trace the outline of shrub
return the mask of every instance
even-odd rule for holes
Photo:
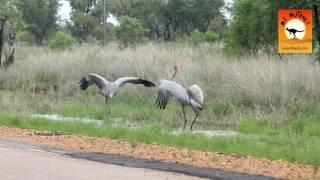
[[[91,36],[88,36],[85,42],[89,44],[99,44],[99,42],[96,37],[89,35]]]
[[[116,35],[120,42],[120,46],[125,47],[132,46],[130,47],[135,47],[135,46],[144,42],[145,38],[144,39],[145,34],[147,31],[137,19],[125,16],[121,18],[120,22],[120,26],[116,27],[115,32],[116,30]]]
[[[21,31],[17,33],[17,39],[22,42],[26,42],[32,44],[34,44],[36,41],[34,35],[33,35],[30,33],[26,31]]]
[[[205,38],[203,33],[196,29],[197,30],[195,30],[191,33],[189,37],[189,41],[195,46],[197,46],[205,41]]]
[[[205,41],[211,43],[209,42],[213,42],[217,40],[219,36],[217,33],[210,31],[208,31],[204,33],[204,37]]]
[[[49,43],[49,47],[52,49],[61,49],[68,48],[72,46],[76,43],[76,40],[71,36],[67,34],[60,31],[56,33],[55,34],[50,40]]]
[[[200,30],[195,29],[186,39],[188,41],[192,44],[192,45],[197,46],[202,43],[206,42],[211,43],[217,40],[219,36],[218,34],[212,31],[208,31],[204,33],[199,31]]]

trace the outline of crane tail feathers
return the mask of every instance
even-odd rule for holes
[[[162,97],[161,100],[160,109],[165,109],[165,97],[164,96],[160,96]]]
[[[155,106],[160,109],[166,109],[166,106],[170,100],[170,97],[168,97],[165,95],[161,94],[161,92],[158,92],[158,96],[155,102],[154,106]]]
[[[164,109],[162,108],[163,100],[163,96],[160,95],[159,106],[160,109]]]
[[[161,109],[165,109],[165,104],[164,106],[165,102],[164,104],[165,100],[165,98],[159,91],[158,96],[156,100],[154,105],[158,108]]]
[[[154,104],[155,107],[158,103],[159,99],[159,95],[158,95],[156,100]]]

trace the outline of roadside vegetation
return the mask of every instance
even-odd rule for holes
[[[103,136],[124,139],[134,142],[157,143],[165,145],[195,149],[264,157],[316,165],[320,164],[318,153],[320,149],[320,105],[319,100],[320,94],[319,65],[313,62],[310,57],[301,55],[297,56],[290,56],[280,61],[274,57],[268,57],[263,54],[253,57],[249,56],[238,59],[223,56],[221,46],[204,44],[198,47],[178,43],[170,44],[157,44],[149,43],[143,46],[139,46],[134,49],[119,49],[116,44],[107,46],[104,50],[99,47],[82,45],[66,50],[55,51],[45,47],[27,47],[22,45],[17,47],[17,60],[8,70],[0,72],[0,106],[1,110],[0,124],[8,126],[57,131],[94,136]],[[210,130],[237,130],[241,135],[229,137],[214,137],[210,138],[197,133],[193,134],[188,131],[178,135],[173,135],[172,131],[179,129],[183,123],[179,104],[172,101],[165,111],[152,107],[156,98],[156,88],[148,89],[137,86],[126,85],[111,102],[111,115],[106,113],[104,100],[97,92],[96,87],[90,87],[89,91],[81,91],[77,84],[83,75],[89,72],[99,73],[112,80],[123,75],[139,76],[148,79],[157,83],[160,79],[172,77],[172,64],[179,65],[177,81],[188,87],[196,82],[204,89],[205,99],[204,111],[195,125],[195,129]],[[104,120],[105,124],[101,126],[78,123],[54,122],[38,119],[31,119],[30,114],[58,114],[68,117],[83,117]],[[189,124],[193,115],[189,108],[188,114]],[[128,129],[132,126],[138,129]]]
[[[319,126],[317,119],[307,119],[308,123],[304,124],[303,121],[298,121],[287,124],[287,127],[275,127],[271,124],[265,124],[263,127],[257,126],[261,129],[254,128],[249,124],[255,122],[243,120],[239,125],[240,135],[231,137],[214,137],[210,138],[202,134],[198,133],[193,134],[187,131],[177,135],[173,135],[165,126],[157,125],[135,129],[127,129],[127,128],[111,126],[107,124],[102,126],[91,124],[50,121],[45,121],[41,119],[22,116],[18,116],[0,115],[0,124],[10,127],[55,131],[61,131],[65,133],[79,134],[94,137],[106,137],[125,140],[134,146],[138,143],[155,143],[168,146],[192,149],[206,151],[220,152],[228,154],[235,154],[245,156],[251,156],[262,157],[276,160],[281,159],[291,162],[295,162],[312,165],[319,166],[320,159],[318,155],[319,149],[319,133],[315,132],[314,125]],[[300,123],[306,130],[296,130],[302,127],[296,125]]]
[[[140,142],[153,143],[186,148],[256,156],[320,166],[320,60],[319,47],[320,43],[319,12],[320,1],[250,0],[236,0],[232,2],[221,0],[134,0],[107,0],[106,14],[103,14],[103,1],[99,0],[32,0],[26,1],[20,0],[0,1],[0,125],[15,127],[56,131],[94,136],[124,139],[136,144]],[[204,109],[194,127],[197,130],[231,130],[239,132],[239,135],[230,137],[209,137],[187,130],[177,135],[172,134],[182,127],[183,121],[180,105],[174,101],[170,102],[166,110],[160,110],[154,107],[157,93],[155,88],[127,85],[110,102],[111,114],[106,113],[105,100],[97,92],[97,87],[90,87],[88,91],[81,91],[77,84],[84,75],[91,72],[103,75],[110,81],[122,76],[136,76],[155,82],[172,77],[172,65],[179,66],[176,81],[187,87],[197,83],[204,91]],[[277,53],[277,9],[313,9],[313,55],[281,55]],[[30,118],[34,114],[50,115],[57,114],[66,117],[76,117],[102,120],[104,125],[63,122],[54,122],[38,118]],[[70,19],[64,22],[59,15],[59,8],[63,2],[70,5]],[[192,109],[187,109],[187,118],[190,122],[193,117]],[[117,23],[103,23],[106,15],[108,20],[117,18]]]

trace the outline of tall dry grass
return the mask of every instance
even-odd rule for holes
[[[278,108],[300,100],[312,100],[320,98],[320,65],[312,62],[311,57],[301,55],[288,57],[285,61],[263,55],[252,57],[246,57],[241,59],[227,58],[219,47],[204,45],[200,47],[194,47],[181,44],[155,44],[151,43],[134,49],[120,49],[115,45],[110,45],[105,48],[85,45],[64,51],[54,51],[44,47],[33,47],[21,46],[17,47],[17,62],[6,71],[0,71],[0,86],[1,90],[35,91],[42,91],[57,92],[64,96],[69,96],[78,91],[77,83],[84,74],[91,72],[101,74],[111,81],[122,76],[137,76],[157,82],[161,79],[171,77],[173,64],[179,65],[179,72],[176,80],[186,86],[192,85],[194,83],[198,84],[205,90],[206,103],[218,99],[224,99],[241,106]]]

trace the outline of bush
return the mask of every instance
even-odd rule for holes
[[[115,27],[113,24],[109,23],[107,23],[106,26],[106,41],[107,43],[112,41],[116,40],[116,36]],[[97,25],[95,28],[93,33],[92,36],[96,38],[96,40],[101,42],[102,45],[103,41],[103,32],[104,30],[103,25]],[[89,40],[89,37],[88,38]]]
[[[204,33],[204,37],[205,41],[211,43],[209,42],[213,42],[217,40],[219,36],[217,33],[210,31],[208,31]]]
[[[197,46],[205,41],[205,38],[203,33],[196,29],[197,30],[195,30],[191,33],[189,37],[189,41],[195,46]]]
[[[49,47],[52,49],[60,49],[69,48],[75,44],[76,42],[76,40],[71,36],[67,34],[60,31],[56,33],[55,34],[50,40],[49,43]]]
[[[36,41],[34,35],[33,35],[30,33],[26,31],[21,31],[17,33],[17,39],[22,42],[26,42],[32,44],[34,44]]]
[[[85,41],[86,43],[94,45],[92,44],[99,44],[99,42],[96,37],[90,35],[90,37],[89,35]]]
[[[208,31],[204,33],[199,31],[200,30],[195,29],[187,38],[187,42],[188,41],[195,46],[197,46],[202,43],[206,42],[211,43],[217,40],[219,36],[218,35],[218,34],[212,31]]]
[[[121,18],[120,22],[120,26],[116,27],[115,32],[116,30],[116,35],[120,42],[120,46],[125,47],[132,46],[130,47],[135,47],[135,46],[144,42],[145,38],[144,39],[145,34],[147,31],[137,19],[125,16]]]

